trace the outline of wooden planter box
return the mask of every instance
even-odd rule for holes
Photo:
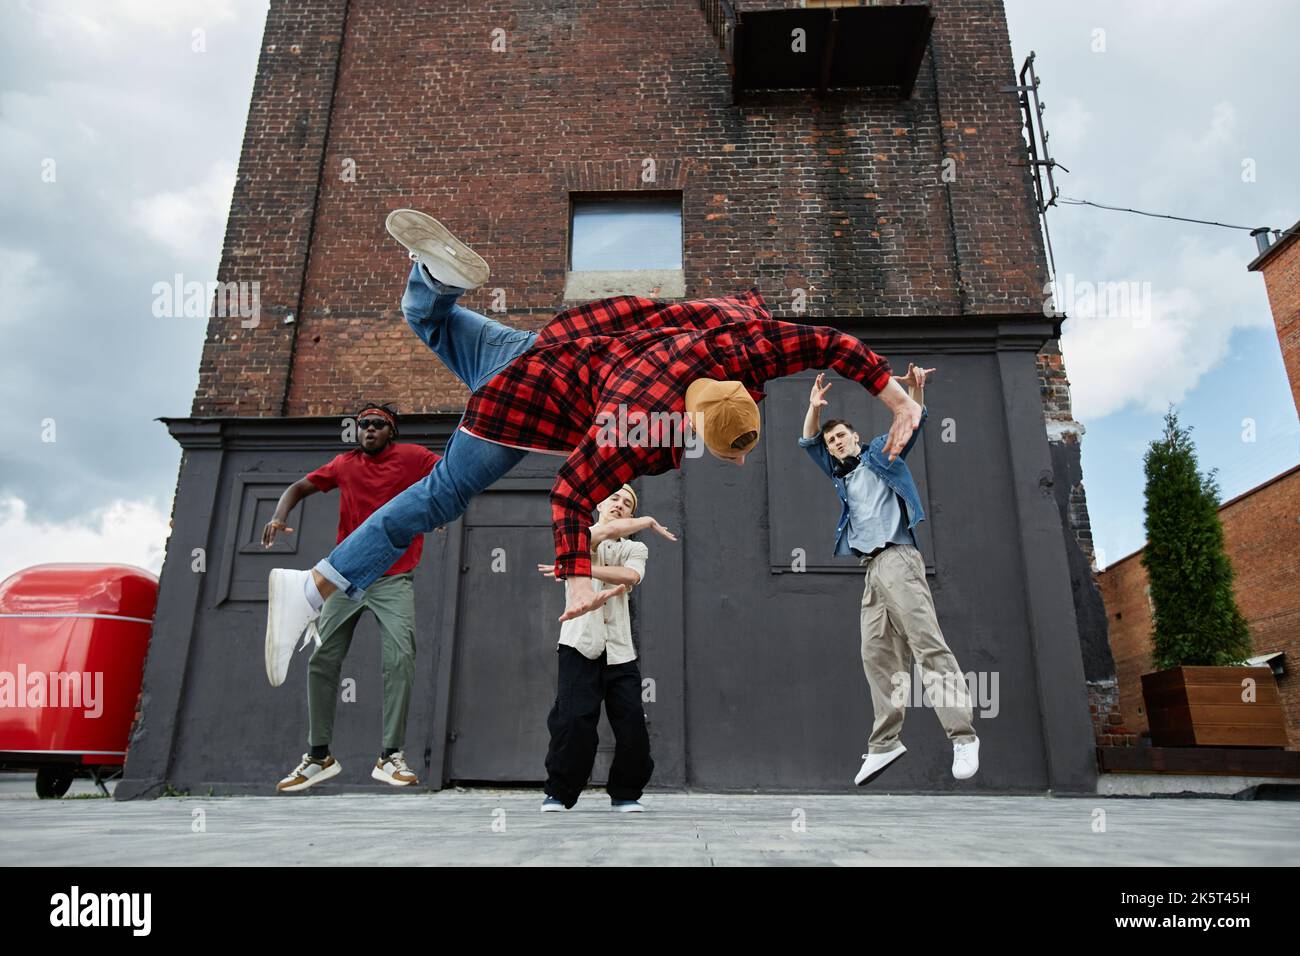
[[[1286,747],[1288,742],[1284,715],[1273,674],[1269,667],[1228,667],[1182,666],[1141,676],[1152,747],[1216,746],[1221,747]],[[1255,681],[1254,702],[1243,701],[1243,682],[1249,677]]]

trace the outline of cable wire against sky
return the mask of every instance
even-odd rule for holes
[[[1178,216],[1170,214],[1163,214],[1097,203],[1091,201],[1062,196],[1057,198],[1057,202],[1074,205],[1081,205],[1114,211],[1118,211],[1155,218],[1160,218],[1246,231],[1253,231],[1261,228],[1265,228],[1273,234],[1279,231],[1270,227],[1258,227],[1234,225],[1214,221]],[[1294,228],[1281,235],[1290,235]]]

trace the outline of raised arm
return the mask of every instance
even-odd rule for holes
[[[895,384],[907,387],[908,397],[920,407],[922,411],[920,423],[900,452],[899,457],[905,459],[912,449],[920,436],[920,424],[924,423],[927,413],[924,404],[924,389],[927,378],[935,369],[926,369],[909,363],[907,375],[894,378]]]
[[[820,432],[820,409],[828,404],[824,396],[833,383],[824,383],[825,373],[819,373],[812,387],[808,410],[805,417],[802,434],[805,439],[815,438]]]
[[[888,362],[865,346],[859,339],[828,327],[803,325],[775,320],[754,320],[746,324],[746,334],[741,340],[745,348],[737,351],[735,374],[738,379],[756,384],[795,373],[807,368],[828,368],[860,384],[889,408],[893,416],[885,451],[891,462],[901,452],[920,423],[921,409],[893,379]]]
[[[645,530],[652,530],[671,541],[676,541],[676,536],[663,526],[651,515],[615,519],[590,527],[590,542],[593,549],[596,545],[605,540],[627,537]]]

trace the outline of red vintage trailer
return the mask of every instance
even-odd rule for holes
[[[103,778],[121,772],[136,708],[158,592],[158,577],[137,567],[105,564],[43,564],[19,571],[0,583],[0,769],[37,773],[36,790],[41,797],[62,797],[77,774],[89,774],[104,793]]]

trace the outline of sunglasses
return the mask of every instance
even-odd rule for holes
[[[383,419],[377,418],[368,418],[357,421],[359,429],[363,431],[372,427],[379,430],[389,427],[389,422]]]

